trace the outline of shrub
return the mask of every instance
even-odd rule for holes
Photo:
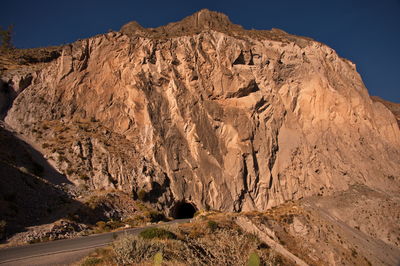
[[[0,25],[0,29],[1,47],[0,45],[1,50],[5,50],[14,49],[14,47],[12,43],[13,27],[13,25],[10,25],[6,28],[8,29],[3,29]]]
[[[94,257],[89,257],[87,258],[86,258],[84,262],[80,265],[82,266],[86,266],[95,265],[99,264],[103,262],[102,259]]]
[[[139,200],[144,201],[146,197],[147,193],[145,190],[141,189],[138,193],[138,198]]]
[[[218,229],[218,227],[219,227],[217,222],[210,220],[207,222],[208,229],[209,228],[212,232]]]
[[[98,221],[96,224],[97,227],[101,230],[105,230],[107,225],[106,224],[104,221]]]
[[[265,253],[257,254],[254,252],[260,242],[256,239],[243,234],[235,230],[221,228],[213,234],[208,234],[200,238],[196,238],[184,237],[180,239],[159,240],[155,238],[147,239],[131,235],[124,235],[113,243],[113,248],[116,258],[116,264],[123,264],[123,265],[135,263],[141,265],[149,263],[145,265],[164,263],[168,265],[179,265],[183,264],[198,265],[259,265],[269,261]],[[176,227],[177,234],[180,234]],[[153,230],[158,228],[150,228]]]
[[[134,227],[143,223],[143,217],[139,216],[134,216],[129,218],[125,220],[124,219],[124,223],[130,225],[128,226]]]
[[[51,145],[47,143],[43,143],[42,146],[43,150],[44,149],[51,147]]]
[[[247,265],[250,266],[259,266],[260,264],[260,258],[258,254],[256,253],[251,253],[249,257],[249,259]]]
[[[157,266],[161,266],[163,261],[163,256],[161,252],[157,252],[154,257],[154,265]]]
[[[112,230],[119,228],[125,225],[123,224],[125,223],[120,222],[122,221],[111,220],[107,222],[107,227],[111,229]]]
[[[151,222],[156,222],[165,220],[165,215],[163,213],[156,211],[150,211],[149,214]]]
[[[90,179],[87,175],[81,174],[79,176],[80,179],[86,181]]]
[[[176,239],[176,235],[173,233],[167,230],[161,228],[157,228],[156,227],[152,228],[148,228],[141,232],[140,233],[139,235],[144,239]]]
[[[60,162],[69,162],[67,158],[64,156],[60,154],[58,159],[59,159]]]
[[[140,263],[145,260],[147,260],[155,256],[158,252],[162,251],[162,246],[158,243],[140,238],[137,237],[137,236],[125,234],[123,235],[115,241],[114,241],[112,246],[115,254],[117,263],[123,265],[135,263]]]
[[[204,257],[204,259],[208,265],[246,265],[248,254],[257,248],[257,241],[234,230],[222,229],[213,234],[210,234],[206,237],[195,240],[189,240],[189,242],[195,242],[191,246],[193,245],[196,256]],[[207,256],[201,255],[203,249]]]
[[[124,225],[122,222],[118,221],[110,220],[111,221],[103,222],[105,221],[100,221],[96,222],[96,227],[97,225],[96,232],[100,233],[103,232],[108,232],[115,229],[122,227]]]

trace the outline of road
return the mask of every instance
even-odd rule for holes
[[[87,250],[87,254],[95,248],[105,246],[112,242],[116,237],[125,233],[133,234],[137,234],[147,228],[155,227],[170,224],[190,222],[190,219],[181,219],[168,222],[137,228],[127,229],[122,231],[93,235],[71,239],[52,241],[48,242],[16,247],[0,249],[0,265],[17,265],[19,261],[21,266],[26,264],[21,261],[29,261],[29,259],[41,257],[40,259],[57,254],[69,253],[79,251],[81,254],[83,250]],[[63,256],[56,256],[61,258],[59,262],[52,260],[52,264],[63,264]]]

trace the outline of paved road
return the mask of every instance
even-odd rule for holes
[[[155,227],[168,224],[181,223],[189,222],[191,219],[180,219],[164,223],[138,228],[127,229],[122,231],[93,235],[72,239],[60,240],[17,247],[0,249],[0,264],[8,264],[10,263],[37,257],[44,257],[56,254],[66,253],[76,251],[88,250],[88,254],[93,248],[104,246],[111,242],[119,235],[126,233],[133,234],[137,234],[147,228]],[[58,262],[62,264],[62,261]]]

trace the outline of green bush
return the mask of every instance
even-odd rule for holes
[[[209,220],[207,224],[208,228],[212,231],[214,231],[218,229],[218,227],[219,227],[217,222],[210,220]]]
[[[90,257],[86,258],[84,262],[80,265],[83,266],[87,266],[100,264],[102,261],[102,259],[94,257]]]
[[[139,200],[144,201],[146,197],[147,193],[145,190],[141,189],[138,193],[138,198]]]
[[[110,221],[104,222],[105,221],[100,221],[96,222],[96,225],[99,232],[103,232],[105,231],[107,232],[121,227],[125,224],[119,221],[111,220]]]
[[[159,228],[153,227],[155,228],[150,228],[146,229],[139,234],[143,239],[156,239],[154,238],[161,239],[176,239],[176,235],[173,233],[167,230],[160,228]]]
[[[120,222],[122,221],[111,220],[107,222],[107,227],[108,227],[112,230],[119,228],[125,225],[123,224],[125,223]]]
[[[251,253],[249,257],[248,264],[247,262],[248,266],[259,266],[260,264],[260,258],[258,254],[256,253]]]
[[[163,257],[162,252],[157,252],[154,257],[154,265],[157,266],[161,266],[163,261]]]

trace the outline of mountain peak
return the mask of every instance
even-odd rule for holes
[[[176,23],[176,24],[183,25],[189,25],[196,28],[202,29],[206,29],[211,28],[209,29],[217,28],[215,29],[228,28],[234,26],[235,26],[230,20],[228,16],[222,13],[217,12],[208,10],[209,9],[203,9],[187,17],[181,21]]]
[[[312,41],[312,39],[306,37],[291,35],[282,30],[277,29],[267,30],[245,30],[242,26],[232,23],[228,16],[222,13],[206,9],[202,9],[186,17],[179,21],[170,23],[166,25],[154,28],[145,28],[141,26],[135,21],[129,22],[121,27],[120,32],[128,36],[133,37],[141,36],[142,37],[155,39],[164,38],[170,38],[182,36],[195,35],[205,31],[211,30],[224,33],[231,36],[238,37],[246,36],[257,39],[267,39],[284,42],[294,42],[301,47],[307,46],[308,41]]]
[[[144,28],[139,25],[136,21],[130,22],[126,24],[121,28],[121,32],[130,36],[135,35],[141,35],[147,37],[170,37],[179,36],[198,33],[204,30],[214,30],[224,32],[239,30],[244,30],[241,26],[233,24],[228,17],[228,16],[222,13],[205,9],[203,9],[177,22],[173,22],[166,25],[155,28]]]

